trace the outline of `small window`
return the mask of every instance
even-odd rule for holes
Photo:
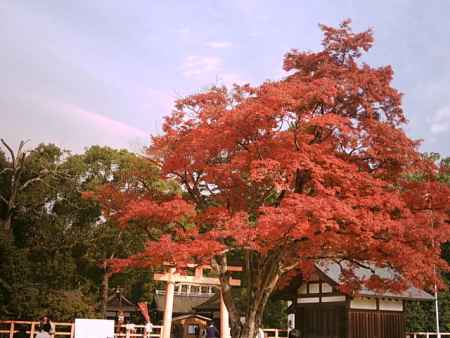
[[[201,289],[201,293],[208,293],[209,291],[209,290],[208,286],[202,286]]]
[[[318,294],[320,291],[319,287],[320,283],[310,283],[309,286],[309,293],[312,294]]]
[[[322,293],[331,293],[333,290],[330,284],[323,282],[322,285]]]
[[[187,331],[188,335],[198,335],[199,333],[199,325],[193,324],[189,324],[191,325],[188,325]]]
[[[298,293],[301,294],[307,294],[307,284],[302,284],[298,290]]]

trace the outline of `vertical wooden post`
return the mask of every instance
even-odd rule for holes
[[[15,329],[14,328],[14,321],[11,321],[10,326],[9,338],[13,338]]]
[[[76,324],[72,323],[71,325],[70,338],[74,338],[74,325]]]
[[[30,338],[34,338],[35,328],[35,324],[36,323],[32,322],[30,332]]]
[[[170,338],[171,326],[173,306],[174,293],[175,287],[175,283],[173,274],[175,273],[175,268],[169,268],[169,277],[167,283],[166,293],[165,298],[165,303],[163,323],[163,327],[162,338]]]
[[[220,338],[231,338],[230,332],[229,321],[229,314],[223,299],[222,292],[220,294]]]
[[[275,338],[278,338],[279,336],[279,332],[277,327],[275,330]]]

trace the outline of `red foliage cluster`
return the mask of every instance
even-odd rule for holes
[[[390,266],[400,272],[403,278],[421,286],[429,285],[435,281],[434,267],[447,270],[447,265],[440,257],[440,244],[449,239],[449,187],[436,179],[440,171],[432,162],[423,158],[417,150],[418,143],[409,139],[401,128],[406,119],[401,107],[401,94],[390,85],[393,75],[391,67],[374,68],[358,60],[371,47],[373,40],[371,31],[354,34],[347,21],[337,28],[321,26],[324,33],[323,50],[319,52],[290,51],[284,58],[284,69],[291,74],[282,80],[266,82],[259,86],[235,86],[233,90],[217,88],[179,100],[172,115],[166,118],[162,135],[153,137],[148,155],[161,164],[163,176],[177,179],[184,189],[186,202],[180,199],[158,204],[150,200],[128,201],[121,210],[119,220],[123,225],[137,218],[145,218],[156,224],[174,222],[186,217],[192,221],[191,226],[161,238],[160,242],[150,242],[145,251],[120,264],[154,265],[169,262],[182,265],[189,261],[205,261],[232,251],[252,251],[264,257],[272,255],[281,273],[298,264],[307,268],[313,260],[324,257],[339,260],[370,261],[379,266]],[[372,280],[366,282],[374,287],[394,287],[386,281]]]

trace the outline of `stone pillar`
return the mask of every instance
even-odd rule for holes
[[[222,292],[220,294],[220,338],[231,338],[230,332],[229,321],[229,314],[223,299]]]
[[[174,278],[175,268],[170,268],[169,271],[166,291],[165,298],[165,303],[164,312],[163,325],[162,338],[170,338],[171,332],[171,326],[173,307],[175,284]]]

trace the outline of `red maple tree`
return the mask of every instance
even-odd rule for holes
[[[360,266],[367,262],[383,267],[392,267],[400,273],[395,283],[378,279],[355,281],[347,270],[349,293],[363,283],[378,288],[403,288],[410,282],[426,288],[439,280],[434,270],[447,269],[447,265],[440,257],[440,244],[449,238],[448,214],[449,188],[436,179],[439,169],[417,151],[418,143],[408,138],[402,129],[406,121],[401,105],[401,94],[390,85],[394,73],[390,66],[374,68],[359,59],[374,44],[371,30],[360,33],[351,32],[350,21],[344,21],[338,28],[320,26],[324,34],[322,51],[316,52],[291,51],[284,56],[284,69],[290,74],[281,80],[266,82],[259,86],[214,87],[207,91],[178,100],[172,114],[165,119],[162,135],[153,137],[147,155],[160,165],[164,178],[178,181],[183,188],[182,196],[172,200],[160,202],[149,199],[130,200],[121,212],[118,220],[123,226],[133,222],[145,222],[149,226],[170,225],[159,241],[149,241],[145,251],[128,259],[115,262],[118,267],[159,265],[166,262],[179,266],[189,263],[210,264],[218,273],[225,302],[230,313],[232,337],[254,337],[268,299],[281,279],[294,269],[309,271],[313,262],[320,258],[351,262]],[[243,310],[238,308],[230,293],[229,276],[226,267],[231,256],[240,258],[245,271],[248,300]]]

